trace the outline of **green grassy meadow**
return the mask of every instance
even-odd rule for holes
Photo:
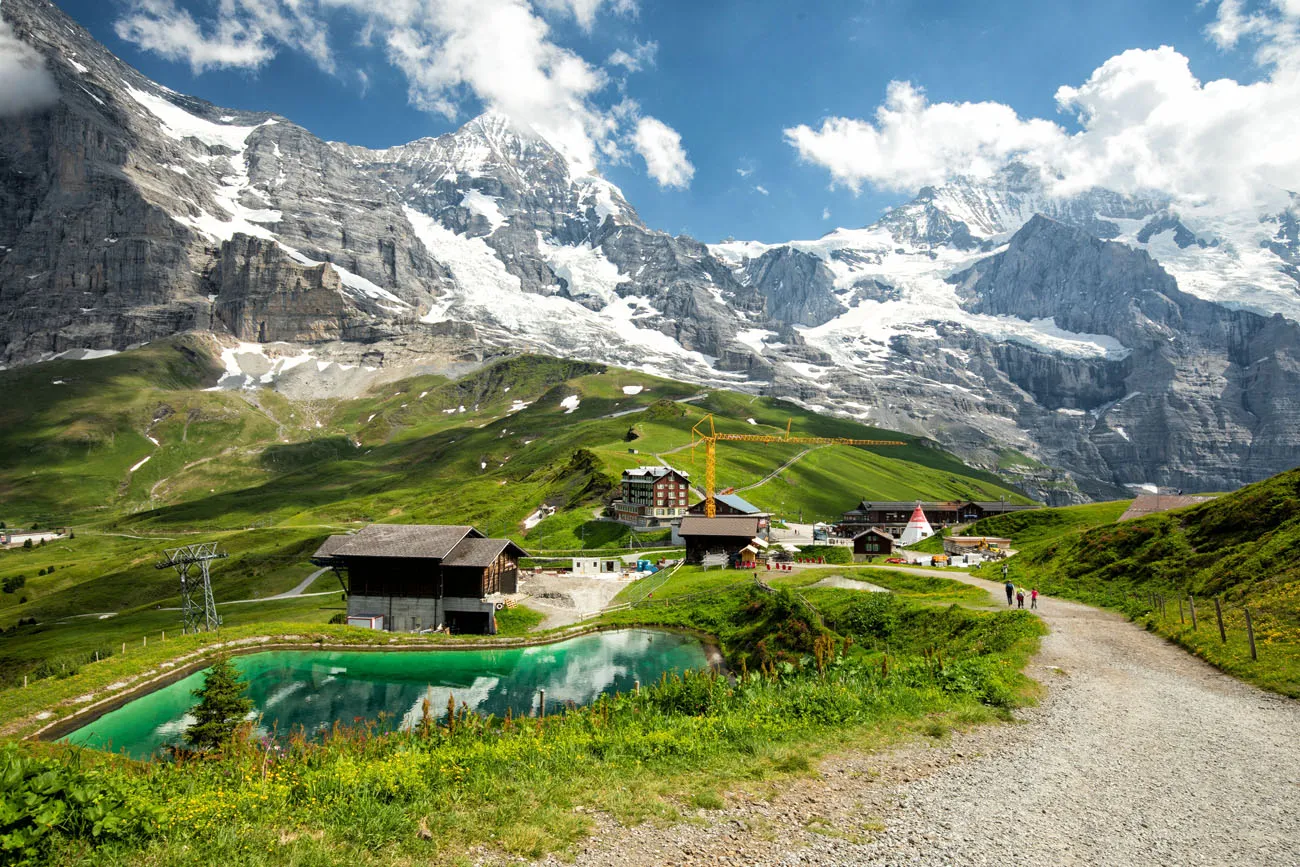
[[[623,468],[662,461],[702,476],[703,454],[692,461],[690,428],[710,412],[721,430],[783,432],[789,419],[798,434],[907,439],[908,445],[893,449],[822,448],[745,496],[757,504],[808,519],[832,518],[862,497],[1019,496],[990,474],[968,468],[929,442],[810,413],[781,401],[714,390],[600,365],[531,356],[502,359],[456,380],[429,375],[378,385],[368,395],[348,400],[292,401],[273,391],[208,391],[222,372],[210,344],[188,336],[93,361],[57,361],[0,372],[0,388],[26,397],[0,407],[0,519],[11,527],[70,526],[76,536],[32,549],[0,550],[0,581],[23,586],[0,596],[0,683],[15,683],[55,655],[76,658],[179,625],[177,590],[173,573],[153,568],[164,547],[215,540],[231,555],[212,568],[217,601],[257,599],[288,591],[313,572],[307,558],[325,537],[373,522],[468,523],[491,535],[507,535],[538,555],[567,555],[586,550],[620,552],[667,544],[667,530],[638,533],[598,517]],[[759,482],[802,447],[728,443],[719,447],[718,485],[735,488]],[[327,620],[336,610],[286,599],[242,607],[235,618]],[[529,529],[523,520],[544,504],[556,512]],[[569,413],[560,402],[578,396],[579,408]]]
[[[734,681],[713,673],[690,673],[541,720],[484,718],[435,708],[411,731],[380,721],[339,729],[320,738],[289,737],[279,745],[232,745],[221,761],[143,763],[60,745],[0,746],[0,761],[18,781],[41,779],[42,803],[62,801],[60,819],[46,827],[18,825],[30,836],[7,839],[5,846],[25,845],[33,864],[371,864],[459,859],[472,847],[507,858],[565,854],[594,830],[594,812],[630,823],[681,819],[739,797],[763,797],[793,777],[814,773],[814,760],[830,752],[918,737],[942,740],[951,729],[1008,719],[1010,709],[1033,699],[1034,687],[1020,672],[1042,633],[1041,623],[1026,612],[980,611],[934,601],[972,590],[939,578],[908,588],[906,575],[894,594],[808,588],[829,569],[775,576],[765,591],[739,573],[682,569],[660,585],[656,599],[601,618],[606,624],[677,625],[714,634],[737,676]],[[162,652],[152,646],[57,683],[69,695],[106,676],[123,677],[158,663]],[[345,640],[357,630],[299,628],[303,642]],[[88,793],[111,823],[92,826],[86,809],[70,800],[72,791]],[[0,691],[0,709],[16,711],[15,690]],[[184,636],[171,651],[183,650],[210,637]]]
[[[1300,471],[1293,470],[1203,504],[1116,524],[1126,503],[1106,503],[1062,509],[1044,509],[979,521],[977,532],[1010,536],[1020,553],[1009,561],[1012,581],[1055,595],[1117,610],[1233,675],[1286,696],[1300,697],[1300,567],[1294,554],[1300,549]],[[1244,609],[1250,608],[1256,637],[1258,659],[1250,659]],[[1214,605],[1216,598],[1223,611],[1227,641],[1220,637]],[[978,572],[993,578],[1001,566],[987,563]],[[1194,599],[1199,621],[1193,629],[1190,612]],[[1164,608],[1152,604],[1152,594],[1165,598]]]

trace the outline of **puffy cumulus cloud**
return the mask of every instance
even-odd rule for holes
[[[831,216],[831,212],[829,208],[824,207],[822,213],[821,220],[829,220]]]
[[[883,189],[903,191],[941,182],[954,173],[989,176],[1012,155],[1042,146],[1060,134],[1059,126],[1047,121],[1020,119],[1012,108],[998,103],[929,103],[922,90],[905,81],[889,84],[885,102],[877,109],[874,122],[839,117],[827,118],[818,130],[803,124],[785,131],[786,138],[804,159],[828,167],[835,181],[858,191],[865,182]]]
[[[1097,185],[1123,192],[1158,191],[1189,203],[1218,202],[1232,206],[1273,205],[1300,184],[1300,72],[1300,50],[1295,35],[1300,19],[1300,0],[1277,0],[1263,11],[1243,12],[1241,4],[1225,0],[1208,34],[1221,45],[1234,45],[1247,38],[1256,39],[1263,78],[1246,85],[1227,78],[1203,83],[1194,76],[1187,58],[1170,47],[1127,51],[1106,61],[1078,86],[1061,86],[1055,94],[1058,107],[1078,122],[1073,129],[1045,119],[1019,117],[1011,107],[996,103],[930,103],[919,89],[908,83],[893,82],[872,121],[832,117],[816,128],[804,125],[785,130],[786,138],[803,159],[826,167],[835,183],[859,190],[865,184],[888,190],[908,192],[961,175],[986,177],[1013,159],[1038,169],[1049,188],[1062,195]]]
[[[676,188],[688,187],[695,171],[681,143],[681,137],[675,130],[653,117],[646,116],[638,120],[633,137],[635,149],[645,161],[648,173],[661,187]]]
[[[219,66],[257,68],[283,47],[309,54],[326,70],[335,70],[335,60],[329,49],[329,22],[342,12],[352,39],[365,46],[378,47],[407,80],[409,102],[422,109],[456,121],[467,106],[483,106],[537,132],[563,153],[576,173],[594,170],[599,160],[620,163],[641,133],[639,105],[628,99],[603,108],[597,96],[611,83],[607,73],[553,39],[547,15],[570,17],[589,32],[602,9],[621,15],[637,14],[633,0],[384,0],[218,0],[216,18],[201,23],[172,0],[130,0],[130,9],[116,24],[118,35],[162,56],[189,62],[196,72]],[[616,64],[630,70],[653,64],[656,43],[635,43]],[[676,137],[677,169],[663,168],[676,186],[687,163],[676,133],[657,120],[658,127]],[[669,150],[659,149],[655,166],[672,166]]]
[[[532,126],[582,169],[594,167],[597,143],[611,134],[611,118],[594,107],[590,98],[608,82],[602,72],[548,38],[548,25],[522,0],[441,0],[427,4],[418,26],[400,26],[388,31],[389,59],[407,76],[412,104],[455,120],[467,92],[519,123]]]
[[[114,30],[120,38],[167,59],[188,63],[196,75],[213,68],[258,68],[276,56],[276,45],[285,45],[307,53],[326,71],[334,71],[334,61],[328,44],[326,27],[314,14],[313,4],[299,0],[220,0],[215,18],[200,23],[187,9],[177,7],[173,0],[129,0],[127,11],[114,22]]]
[[[24,114],[42,109],[57,101],[59,94],[57,86],[41,55],[30,45],[18,38],[8,23],[0,18],[0,116],[11,116]]]

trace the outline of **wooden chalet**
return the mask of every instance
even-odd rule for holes
[[[861,531],[852,537],[853,551],[856,558],[866,558],[883,555],[888,556],[892,554],[897,540],[889,533],[876,527],[872,527]]]
[[[329,536],[312,557],[313,563],[335,569],[348,588],[348,618],[369,618],[387,631],[404,632],[448,628],[455,632],[496,634],[495,612],[504,608],[504,595],[517,592],[519,558],[527,554],[509,539],[491,539],[469,526],[372,524],[354,534]]]
[[[750,516],[708,517],[688,516],[682,519],[679,535],[684,539],[686,550],[686,562],[690,564],[700,564],[706,555],[715,554],[725,555],[730,562],[736,559],[740,553],[758,538],[761,519]]]

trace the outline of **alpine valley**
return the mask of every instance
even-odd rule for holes
[[[211,332],[223,348],[222,389],[268,385],[292,395],[357,393],[378,382],[429,372],[464,372],[504,354],[527,352],[619,365],[682,380],[786,398],[807,407],[934,439],[975,466],[994,471],[1051,504],[1120,496],[1135,486],[1224,491],[1290,468],[1300,437],[1300,205],[1250,214],[1174,208],[1168,200],[1093,189],[1066,199],[1047,196],[1035,174],[1013,162],[991,179],[928,188],[866,228],[839,229],[819,239],[772,245],[731,240],[712,245],[648,228],[614,184],[573,166],[537,133],[489,112],[450,134],[377,151],[321,140],[283,117],[221,108],[165,89],[120,61],[45,0],[2,0],[0,14],[20,38],[41,51],[59,86],[58,103],[0,128],[0,366],[115,351],[185,332]]]

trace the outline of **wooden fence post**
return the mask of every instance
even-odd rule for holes
[[[126,650],[126,642],[122,642],[122,654],[125,654]]]
[[[1222,643],[1226,644],[1226,634],[1222,614],[1221,603],[1219,598],[1215,596],[1215,606],[1217,623],[1221,638]]]
[[[641,684],[639,678],[634,681],[634,693],[639,695],[641,688]]]
[[[545,710],[546,694],[544,688],[539,691],[539,718],[545,719]]]
[[[1179,596],[1179,607],[1180,623],[1185,623],[1183,600]]]
[[[1244,608],[1249,646],[1252,660],[1257,660],[1257,656],[1255,640],[1254,636],[1252,619],[1248,608]]]
[[[142,648],[147,648],[147,635],[142,637]]]
[[[1192,626],[1195,632],[1197,629],[1197,619],[1194,601],[1194,596],[1189,594],[1189,608]]]

